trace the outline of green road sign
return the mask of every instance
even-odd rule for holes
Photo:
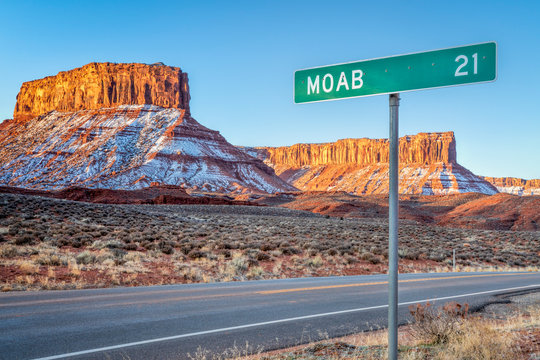
[[[407,91],[493,81],[497,78],[497,47],[495,42],[483,43],[439,50],[410,54],[332,65],[296,71],[294,77],[294,103],[300,103],[335,100],[346,98],[401,92]]]

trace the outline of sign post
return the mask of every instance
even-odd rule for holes
[[[399,170],[399,141],[398,128],[399,93],[389,94],[389,112],[390,116],[389,121],[389,222],[389,247],[388,251],[389,267],[389,283],[388,334],[388,358],[393,360],[397,359],[398,335],[397,329],[398,291],[398,202]]]
[[[399,170],[399,141],[398,122],[399,92],[495,81],[497,74],[497,46],[495,42],[484,43],[431,51],[319,67],[295,71],[294,76],[294,102],[298,104],[303,103],[327,101],[374,95],[389,94],[389,141],[389,245],[388,254],[389,264],[388,341],[389,345],[388,356],[389,360],[397,360],[398,344],[397,329],[398,317],[398,204]]]

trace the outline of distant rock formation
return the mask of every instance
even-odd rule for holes
[[[334,143],[314,144],[298,144],[287,147],[268,147],[246,148],[245,151],[263,160],[267,165],[271,166],[282,179],[304,191],[343,191],[355,194],[381,194],[388,193],[388,153],[389,143],[387,139],[362,139],[340,139]],[[399,154],[400,160],[400,171],[399,192],[405,194],[430,194],[439,195],[469,192],[492,194],[498,193],[496,188],[457,163],[455,136],[452,131],[442,133],[421,133],[400,138]]]
[[[296,144],[291,146],[277,147],[258,147],[262,158],[276,167],[284,166],[295,168],[307,165],[311,166],[324,165],[358,165],[363,166],[381,163],[389,163],[389,144],[388,139],[373,139],[361,138],[359,139],[343,139],[332,143],[314,144]],[[413,164],[456,163],[456,145],[453,131],[443,133],[420,133],[414,136],[405,136],[400,138],[399,155],[400,164]]]
[[[106,108],[122,105],[155,105],[165,108],[176,108],[185,110],[187,115],[191,114],[189,106],[190,97],[187,73],[182,72],[180,68],[167,66],[160,63],[150,65],[137,63],[124,64],[110,63],[91,63],[82,67],[58,73],[57,75],[23,83],[19,92],[14,112],[14,120],[18,122],[29,120],[53,110],[69,112],[73,111]]]
[[[540,195],[540,179],[525,180],[525,179],[509,177],[495,178],[497,177],[483,177],[483,179],[495,186],[499,192],[507,193],[517,195]]]

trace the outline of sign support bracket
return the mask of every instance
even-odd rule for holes
[[[397,360],[398,342],[397,322],[398,308],[398,209],[399,169],[399,115],[399,93],[393,93],[389,95],[389,248],[388,255],[389,265],[388,270],[389,278],[388,285],[389,283],[388,331],[388,360]]]

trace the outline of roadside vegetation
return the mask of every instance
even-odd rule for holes
[[[95,204],[16,194],[0,194],[0,287],[2,291],[148,285],[180,283],[230,281],[295,277],[386,273],[387,257],[387,222],[383,219],[344,219],[282,208],[210,205],[117,205]],[[452,249],[456,250],[457,271],[494,270],[522,270],[537,271],[540,264],[540,232],[461,229],[419,224],[411,220],[400,221],[400,272],[419,272],[452,271]]]
[[[469,314],[467,304],[448,303],[439,308],[431,304],[419,304],[410,307],[411,324],[399,327],[399,359],[404,360],[525,360],[538,359],[540,355],[540,292],[513,297],[507,304],[492,304],[479,313]],[[253,360],[372,360],[387,359],[387,330],[378,330],[353,335],[337,339],[329,339],[288,349],[263,353],[261,349],[251,349],[247,343],[244,347],[235,347],[220,354],[213,354],[201,348],[194,354],[190,354],[192,360],[246,359]]]

